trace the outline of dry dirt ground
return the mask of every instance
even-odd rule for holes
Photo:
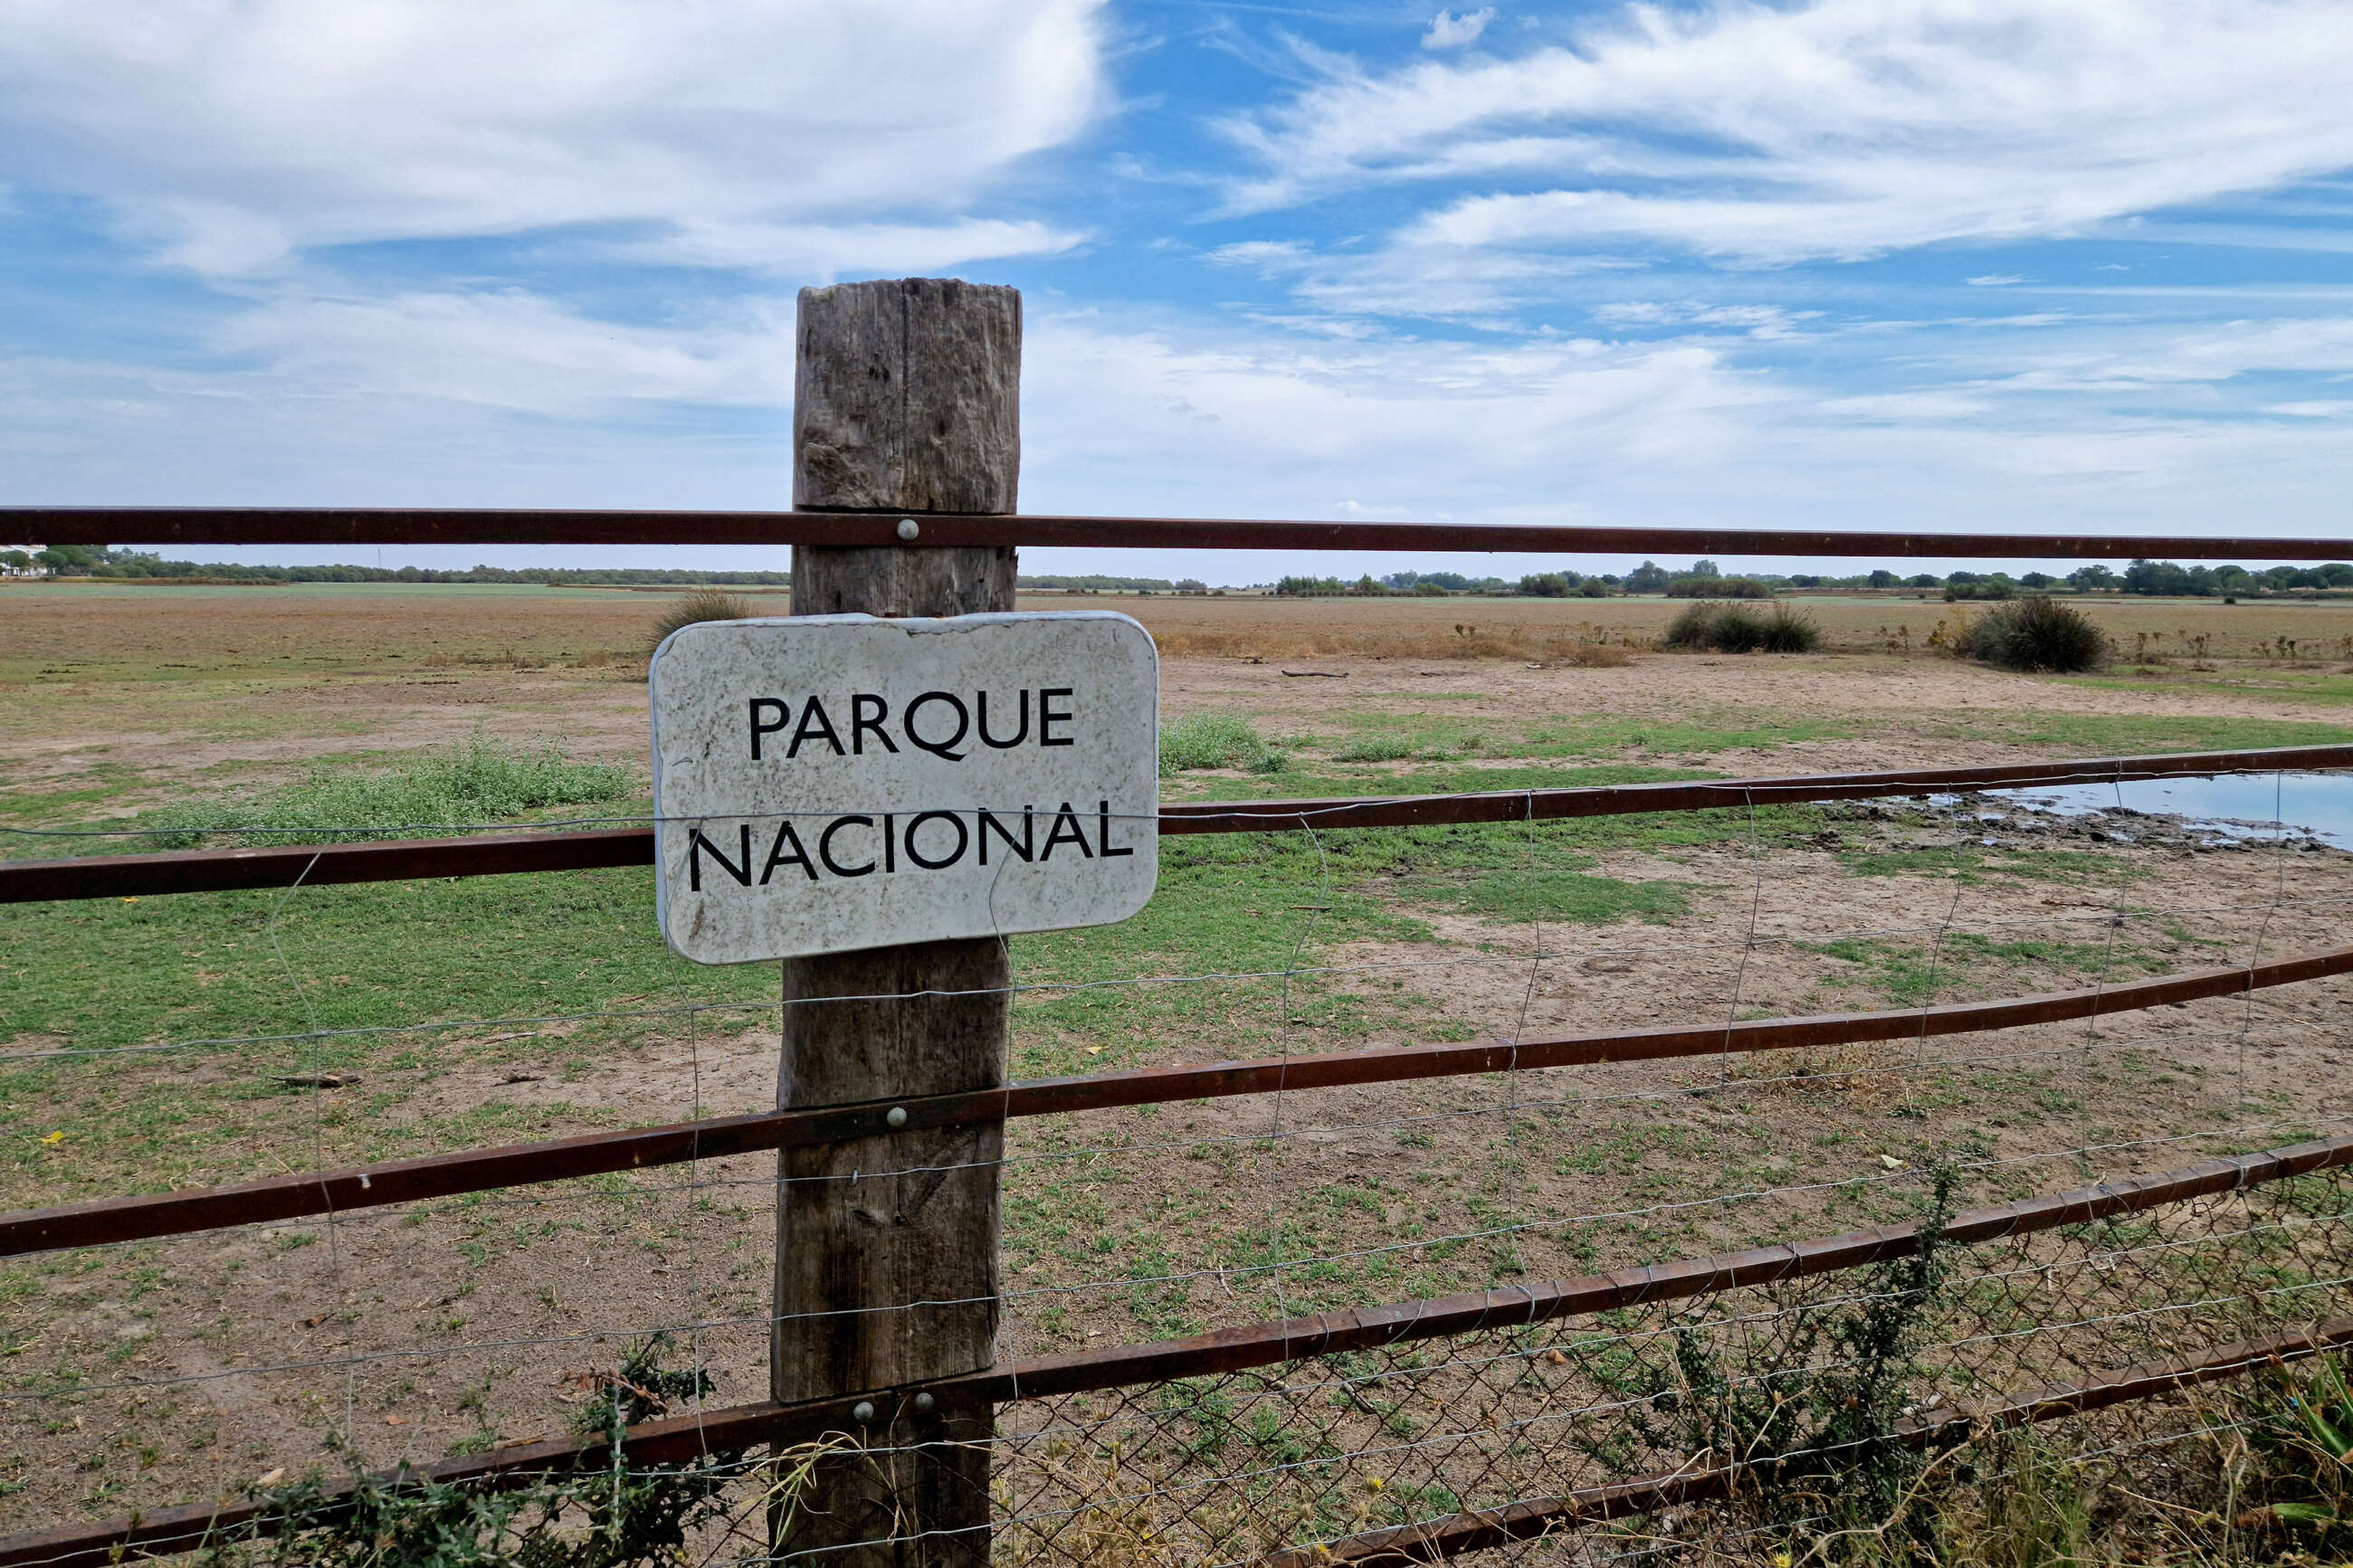
[[[1558,1069],[1217,1101],[1016,1123],[1008,1135],[1005,1356],[1088,1349],[1309,1310],[1501,1286],[1854,1227],[1905,1213],[1931,1163],[1968,1160],[1969,1199],[2016,1196],[2346,1129],[2353,1118],[2353,986],[2327,981],[2076,1025],[1795,1053]],[[471,1451],[554,1431],[633,1335],[670,1327],[730,1404],[765,1394],[764,1313],[773,1252],[773,1161],[748,1159],[29,1260],[0,1296],[0,1528],[226,1494],[268,1472],[319,1463],[322,1432],[341,1428],[370,1462]],[[1264,913],[1300,933],[1301,974],[1195,981],[1197,1026],[1177,1037],[1058,1014],[1041,991],[1017,1008],[1017,1044],[1132,1067],[1218,1057],[1562,1033],[2001,995],[2340,946],[2353,931],[2353,865],[2337,852],[2280,845],[2223,853],[1959,814],[1848,811],[1788,832],[1599,846],[1580,875],[1677,889],[1682,906],[1582,924],[1423,900],[1403,871],[1397,901],[1419,924],[1377,939],[1321,940],[1311,900]],[[331,616],[262,590],[236,606],[132,595],[88,626],[0,620],[0,665],[16,674],[0,752],[9,790],[103,817],[202,787],[277,777],[312,759],[412,752],[491,727],[583,757],[634,762],[644,752],[644,694],[624,636],[648,603],[499,601],[435,634],[397,601],[353,595]],[[2084,732],[2193,740],[2242,725],[2322,728],[2337,711],[2284,664],[2231,686],[2177,679],[2042,681],[1886,653],[1738,659],[1637,653],[1623,666],[1531,668],[1529,659],[1173,655],[1164,661],[1164,714],[1245,713],[1269,734],[1350,734],[1371,714],[1510,730],[1605,716],[1635,727],[1618,757],[1740,775],[2072,754]],[[464,1121],[530,1137],[765,1108],[774,1092],[774,1016],[657,1024],[581,1058],[569,1025],[435,1033],[386,1054],[358,1090],[308,1090],[280,1100],[260,1167],[297,1171],[350,1158],[402,1128]],[[1809,738],[1680,752],[1641,735],[1762,715]],[[122,1069],[148,1088],[251,1070],[232,1057],[170,1058]],[[20,1165],[9,1207],[46,1202],[58,1188]],[[1504,766],[1508,745],[1461,765]]]

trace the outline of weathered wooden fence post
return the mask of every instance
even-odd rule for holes
[[[878,1388],[901,1390],[853,1429],[875,1453],[829,1465],[792,1521],[776,1520],[777,1553],[818,1552],[823,1568],[968,1568],[989,1560],[991,1409],[934,1403],[924,1381],[990,1366],[997,1321],[1000,1123],[976,1128],[905,1131],[781,1155],[771,1394],[785,1402]],[[849,284],[800,291],[795,415],[795,505],[900,514],[918,538],[924,512],[1012,512],[1017,507],[1021,299],[1015,289],[920,279]],[[779,1107],[807,1107],[998,1087],[1007,1077],[1008,970],[1002,941],[992,938],[919,943],[784,962]],[[863,612],[894,618],[1014,609],[1015,552],[1009,548],[940,548],[796,547],[792,563],[794,615]]]

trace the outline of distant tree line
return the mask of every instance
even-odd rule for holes
[[[1017,584],[1018,588],[1087,593],[1118,592],[1204,594],[1212,592],[1202,580],[1191,578],[1175,580],[1109,575],[1020,575]]]
[[[1470,578],[1455,573],[1397,573],[1377,580],[1367,574],[1352,583],[1335,577],[1284,577],[1274,586],[1278,595],[1375,596],[1468,594],[1555,598],[1649,595],[1696,599],[1766,599],[1783,590],[1936,591],[1947,600],[2007,600],[2035,594],[2226,596],[2353,589],[2353,564],[2338,563],[2312,567],[2274,566],[2256,573],[2234,564],[2187,567],[2168,562],[2133,561],[2122,574],[2104,565],[2087,565],[2058,577],[2037,570],[2018,574],[1958,570],[1944,575],[1879,569],[1843,577],[1811,574],[1725,575],[1716,563],[1704,558],[1678,571],[1647,560],[1628,574],[1587,576],[1568,571],[1525,575],[1514,584],[1499,577]]]
[[[634,568],[501,568],[481,565],[461,570],[415,567],[387,568],[344,564],[280,566],[165,560],[154,553],[93,546],[61,545],[37,551],[0,550],[0,566],[18,573],[37,568],[58,575],[135,580],[185,579],[265,583],[357,583],[510,584],[603,586],[790,585],[789,573]],[[1018,587],[1089,592],[1210,592],[1202,581],[1101,575],[1020,576]]]
[[[165,560],[153,553],[90,546],[52,546],[37,552],[0,550],[0,565],[19,571],[39,566],[59,575],[142,580],[198,578],[217,581],[267,583],[459,583],[590,585],[789,585],[788,573],[611,568],[545,568],[509,569],[480,565],[463,570],[415,567],[388,568],[344,564],[280,566]]]
[[[1712,560],[1701,559],[1678,571],[1647,560],[1623,575],[1565,571],[1523,575],[1515,583],[1501,577],[1404,571],[1349,582],[1336,577],[1286,576],[1271,586],[1286,596],[1432,597],[1460,595],[1602,598],[1628,594],[1699,599],[1763,598],[1785,590],[1933,591],[1948,600],[2005,600],[2037,594],[2253,597],[2266,595],[2353,589],[2353,564],[2336,563],[2309,567],[2280,565],[2255,572],[2235,564],[2186,566],[2168,562],[2134,560],[2121,574],[2105,565],[2086,565],[2059,577],[2039,571],[1904,574],[1885,567],[1850,576],[1758,574],[1728,578]],[[595,586],[790,585],[789,573],[634,568],[388,568],[354,565],[278,566],[164,560],[153,552],[63,544],[40,550],[0,549],[0,569],[69,576],[142,580],[186,579],[265,583],[466,583]],[[1019,588],[1084,593],[1210,594],[1203,580],[1092,574],[1020,576]]]

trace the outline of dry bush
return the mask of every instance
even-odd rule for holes
[[[1822,634],[1810,616],[1777,603],[1769,614],[1741,605],[1709,601],[1692,604],[1678,615],[1662,639],[1667,647],[1739,653],[1801,653],[1817,651],[1822,645]]]
[[[687,594],[670,605],[655,621],[647,647],[650,653],[670,635],[686,626],[709,622],[752,618],[760,612],[745,599],[723,592],[705,590]]]
[[[2079,609],[2040,595],[2020,599],[1966,624],[1951,642],[1954,654],[2021,672],[2077,672],[2096,669],[2108,661],[2114,652],[2110,640],[2091,617]],[[2203,658],[2207,648],[2206,637],[2189,639],[2193,658]]]

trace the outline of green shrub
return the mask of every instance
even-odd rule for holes
[[[1975,600],[2011,601],[2018,597],[2017,585],[2007,580],[1999,578],[1988,579],[1981,578],[1971,582],[1948,583],[1943,596],[1947,602]]]
[[[1688,606],[1675,617],[1662,640],[1667,647],[1734,653],[1799,653],[1814,651],[1821,646],[1821,632],[1810,616],[1777,603],[1769,612],[1750,605],[1702,602]]]
[[[1288,764],[1288,754],[1270,745],[1247,719],[1232,714],[1196,713],[1163,726],[1160,732],[1159,774],[1166,778],[1183,771],[1233,768],[1257,773],[1279,773]]]
[[[2097,668],[2113,652],[2107,637],[2083,610],[2034,595],[2003,605],[1969,623],[1952,642],[1957,655],[2021,672],[2078,672]]]
[[[1768,600],[1776,596],[1767,584],[1751,579],[1685,577],[1672,580],[1665,589],[1666,597],[1674,598]]]
[[[704,590],[688,594],[672,602],[655,621],[649,646],[649,653],[671,634],[686,626],[709,622],[752,618],[760,613],[751,603],[736,595],[713,590]]]
[[[438,828],[509,819],[554,807],[596,804],[628,796],[638,787],[632,773],[624,767],[569,761],[552,748],[528,752],[480,734],[463,743],[379,773],[356,774],[329,764],[315,764],[304,778],[255,800],[219,798],[162,809],[148,816],[142,825],[165,830],[152,841],[161,847],[193,847],[206,837],[249,826],[274,830],[254,837],[264,843],[324,842],[405,836],[418,828]]]

